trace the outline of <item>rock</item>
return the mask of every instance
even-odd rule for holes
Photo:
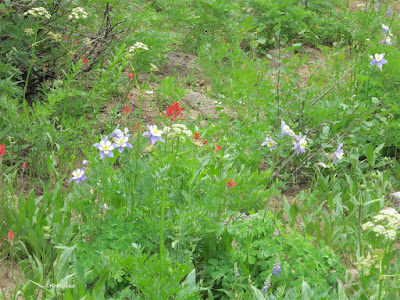
[[[209,118],[218,118],[218,113],[215,109],[214,102],[212,99],[208,99],[205,95],[189,90],[188,94],[185,95],[180,101],[185,108],[190,112],[190,117],[193,119],[197,118],[199,112],[202,117]]]

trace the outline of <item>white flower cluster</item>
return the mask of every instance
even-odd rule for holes
[[[128,49],[129,54],[128,52],[127,57],[129,58],[134,56],[135,52],[138,52],[136,51],[140,49],[143,50],[149,50],[147,45],[144,45],[146,44],[139,42],[137,42],[132,46]]]
[[[188,129],[185,125],[181,124],[174,124],[170,127],[166,126],[162,131],[168,134],[168,136],[173,137],[177,136],[183,141],[187,140],[186,139],[186,137],[192,137],[193,135],[192,131]]]
[[[57,33],[53,33],[52,31],[49,31],[48,34],[51,38],[52,39],[57,42],[61,42],[62,38],[61,34]]]
[[[25,32],[26,35],[31,36],[29,35],[34,35],[34,33],[33,29],[29,28],[26,28],[24,32]]]
[[[72,9],[70,14],[68,16],[69,19],[75,19],[77,20],[81,18],[82,19],[86,19],[88,15],[83,8],[79,7],[76,7]]]
[[[30,9],[24,13],[24,16],[28,15],[32,15],[34,17],[43,17],[49,19],[51,18],[51,16],[47,10],[43,7],[36,7],[38,8],[34,8]]]
[[[371,229],[372,231],[376,233],[376,236],[381,236],[387,239],[391,240],[395,240],[397,234],[397,230],[400,226],[400,215],[395,209],[391,208],[387,208],[380,211],[379,214],[373,217],[373,222],[368,222],[362,225],[363,230]]]

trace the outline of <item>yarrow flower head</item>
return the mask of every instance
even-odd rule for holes
[[[298,138],[297,136],[297,141],[295,145],[292,150],[296,150],[298,156],[302,151],[304,154],[307,143],[306,136],[302,136],[302,135],[300,132]]]
[[[398,228],[399,230],[400,224],[400,215],[395,209],[391,208],[386,208],[381,210],[378,215],[374,216],[372,222],[370,221],[362,225],[362,230],[369,230],[375,233],[377,237],[382,237],[389,240],[395,240],[397,233]]]
[[[192,131],[187,128],[186,125],[182,124],[173,124],[171,127],[165,126],[163,130],[164,133],[168,133],[168,136],[173,137],[178,137],[183,141],[187,140],[186,139],[186,137],[192,137],[193,135]]]
[[[265,141],[260,145],[265,146],[266,144],[269,149],[271,151],[275,149],[277,144],[275,141],[268,137],[266,137]]]
[[[72,176],[69,181],[75,181],[79,184],[80,183],[87,178],[86,177],[84,174],[84,168],[82,168],[80,169],[75,170],[72,172]]]
[[[136,52],[138,52],[140,50],[146,51],[149,50],[147,45],[144,45],[146,44],[140,42],[136,42],[135,44],[128,49],[128,54],[126,56],[129,58],[134,56]]]
[[[286,124],[284,121],[281,121],[281,131],[282,129],[281,137],[286,136],[284,135],[294,136],[295,134],[293,130],[287,125]]]
[[[112,150],[116,149],[115,148],[115,144],[113,144],[107,139],[109,139],[108,135],[106,138],[99,143],[97,143],[93,144],[93,146],[100,150],[100,158],[103,159],[106,155],[110,157],[112,157],[114,156]]]
[[[165,116],[162,118],[170,118],[171,121],[174,121],[180,117],[179,121],[180,120],[185,120],[182,111],[184,108],[185,107],[180,107],[180,104],[178,103],[173,102],[167,109],[164,113],[163,111],[162,114]]]
[[[77,19],[75,20],[82,19],[86,19],[88,15],[83,8],[79,7],[76,7],[72,9],[70,14],[68,16],[69,19]]]
[[[164,131],[157,129],[157,125],[147,125],[147,127],[149,131],[144,132],[142,135],[143,136],[147,136],[150,138],[148,139],[153,145],[157,142],[156,141],[164,142],[164,141],[161,137]]]
[[[47,10],[43,7],[36,7],[38,8],[34,8],[30,9],[24,13],[24,16],[29,15],[33,16],[34,17],[41,17],[49,19],[51,18],[51,16]]]
[[[34,32],[32,28],[26,28],[24,32],[25,32],[26,35],[31,36],[29,35],[34,35]]]
[[[342,148],[343,144],[344,143],[340,144],[336,151],[333,154],[333,164],[336,165],[337,165],[337,160],[339,160],[343,158],[344,154]]]
[[[382,72],[382,66],[387,63],[387,60],[385,59],[384,58],[385,53],[380,54],[376,53],[374,58],[371,55],[370,59],[372,57],[372,61],[369,63],[372,65],[376,65]]]

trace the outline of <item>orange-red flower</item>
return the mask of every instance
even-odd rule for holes
[[[128,73],[128,78],[131,79],[134,77],[134,73],[133,72],[129,72],[131,73]]]
[[[5,144],[0,144],[0,157],[1,157],[7,153],[5,150]]]
[[[237,185],[237,183],[233,181],[232,177],[227,183],[226,185],[228,189],[232,188]]]
[[[173,102],[171,106],[167,108],[167,110],[161,114],[165,115],[164,116],[163,118],[170,118],[171,121],[173,121],[179,118],[180,117],[179,121],[180,120],[185,120],[182,111],[184,108],[185,107],[180,107],[179,103],[177,103]]]
[[[129,105],[126,105],[122,110],[122,111],[124,115],[128,115],[134,110],[132,109],[131,109]]]
[[[220,151],[222,147],[220,146],[222,145],[218,145],[215,149],[216,152]]]
[[[84,58],[83,56],[82,61],[85,65],[89,63],[89,61],[85,56]]]
[[[22,170],[25,170],[27,166],[27,162],[25,161],[22,165],[21,169],[22,167]]]

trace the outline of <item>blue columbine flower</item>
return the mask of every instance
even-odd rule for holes
[[[79,184],[80,183],[87,178],[86,177],[84,174],[84,168],[82,168],[80,169],[75,170],[72,172],[72,176],[69,181],[75,181]]]
[[[280,277],[281,270],[280,263],[279,259],[277,258],[273,267],[273,270],[271,274],[273,275],[277,275],[275,276]]]
[[[369,57],[373,59],[372,60],[370,63],[372,65],[376,65],[382,72],[382,66],[387,63],[387,60],[385,59],[384,58],[385,53],[380,54],[376,53],[374,58],[371,56]]]
[[[147,127],[149,131],[144,132],[142,135],[145,136],[149,136],[149,142],[150,140],[153,145],[157,142],[156,141],[164,142],[164,141],[161,137],[161,136],[163,133],[164,132],[158,129],[157,130],[157,125],[147,125]]]
[[[337,165],[337,160],[343,159],[342,158],[344,155],[343,150],[341,149],[343,145],[343,144],[344,143],[340,144],[336,151],[333,154],[333,159],[334,157],[333,164]]]
[[[390,6],[388,8],[387,15],[388,17],[392,17],[393,16],[393,12]]]
[[[287,125],[286,124],[284,121],[281,121],[281,131],[282,129],[281,137],[283,137],[285,135],[294,136],[295,134],[293,130]]]
[[[297,141],[295,145],[292,150],[296,150],[297,151],[297,155],[301,153],[301,152],[305,152],[305,147],[306,149],[307,143],[306,136],[302,136],[302,135],[300,132],[298,138],[297,136]]]
[[[89,163],[89,161],[85,159],[85,160],[82,161],[82,164],[85,165]]]
[[[381,24],[382,26],[383,34],[387,34],[386,33],[390,34],[391,33],[390,30],[389,26],[384,25],[386,24]]]
[[[379,12],[379,3],[380,5],[379,1],[376,1],[375,5],[374,3],[374,8],[376,12]]]
[[[99,143],[97,143],[93,144],[93,146],[100,150],[100,158],[103,159],[106,155],[110,157],[112,157],[114,156],[112,150],[116,149],[115,148],[115,144],[112,144],[108,139],[108,137],[107,137]]]
[[[115,146],[119,148],[118,149],[119,153],[122,153],[123,149],[126,148],[133,148],[133,146],[129,143],[128,142],[130,135],[126,135],[122,134],[123,135],[119,135],[116,137],[114,137]],[[127,133],[127,128],[125,128],[125,133]]]
[[[270,151],[274,150],[276,147],[277,143],[268,137],[266,137],[265,141],[261,144],[262,146],[267,145]]]

